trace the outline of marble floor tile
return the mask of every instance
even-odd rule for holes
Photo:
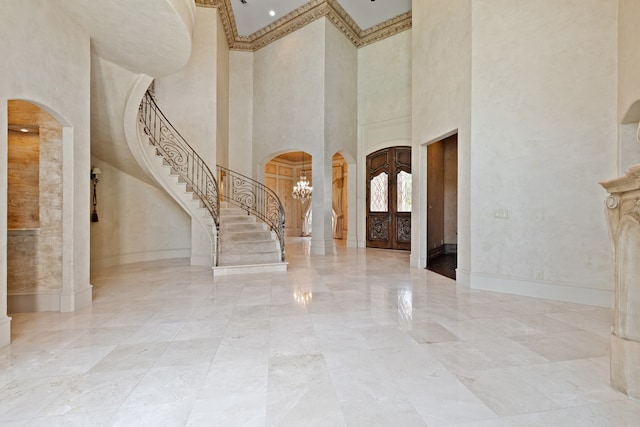
[[[613,390],[609,384],[609,337],[613,311],[601,308],[469,289],[428,270],[409,267],[409,252],[350,248],[336,242],[336,255],[310,255],[309,238],[287,238],[288,272],[212,277],[210,268],[189,266],[187,260],[168,260],[134,264],[92,271],[93,306],[74,313],[13,313],[11,345],[0,349],[0,425],[5,426],[220,426],[228,427],[267,426],[430,426],[504,427],[545,426],[640,426],[640,404]]]

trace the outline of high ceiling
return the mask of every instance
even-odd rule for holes
[[[248,36],[258,31],[307,3],[307,0],[232,0],[231,3],[239,36]],[[338,2],[363,31],[365,30],[407,12],[411,10],[411,0],[337,0]],[[269,11],[275,11],[274,16],[270,16]]]
[[[330,21],[357,47],[365,46],[411,28],[411,0],[195,0],[199,6],[218,8],[228,43],[230,49],[255,51],[289,34],[322,17],[326,17]]]

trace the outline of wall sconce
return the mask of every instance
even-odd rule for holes
[[[101,174],[101,170],[94,166],[91,170],[91,180],[93,184],[93,200],[92,198],[93,209],[91,217],[91,222],[99,222],[98,216],[96,208],[97,204],[97,200],[96,187],[99,180],[99,175]]]

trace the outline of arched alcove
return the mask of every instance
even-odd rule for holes
[[[7,104],[8,123],[7,194],[7,312],[60,310],[59,298],[50,297],[62,291],[63,273],[62,251],[63,241],[63,128],[58,119],[37,104],[22,100],[9,100]]]

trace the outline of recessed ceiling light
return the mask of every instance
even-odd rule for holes
[[[27,133],[29,132],[29,129],[25,128],[20,128],[20,132]]]
[[[275,16],[275,14],[276,14],[274,10],[270,10],[269,13],[270,16]]]

